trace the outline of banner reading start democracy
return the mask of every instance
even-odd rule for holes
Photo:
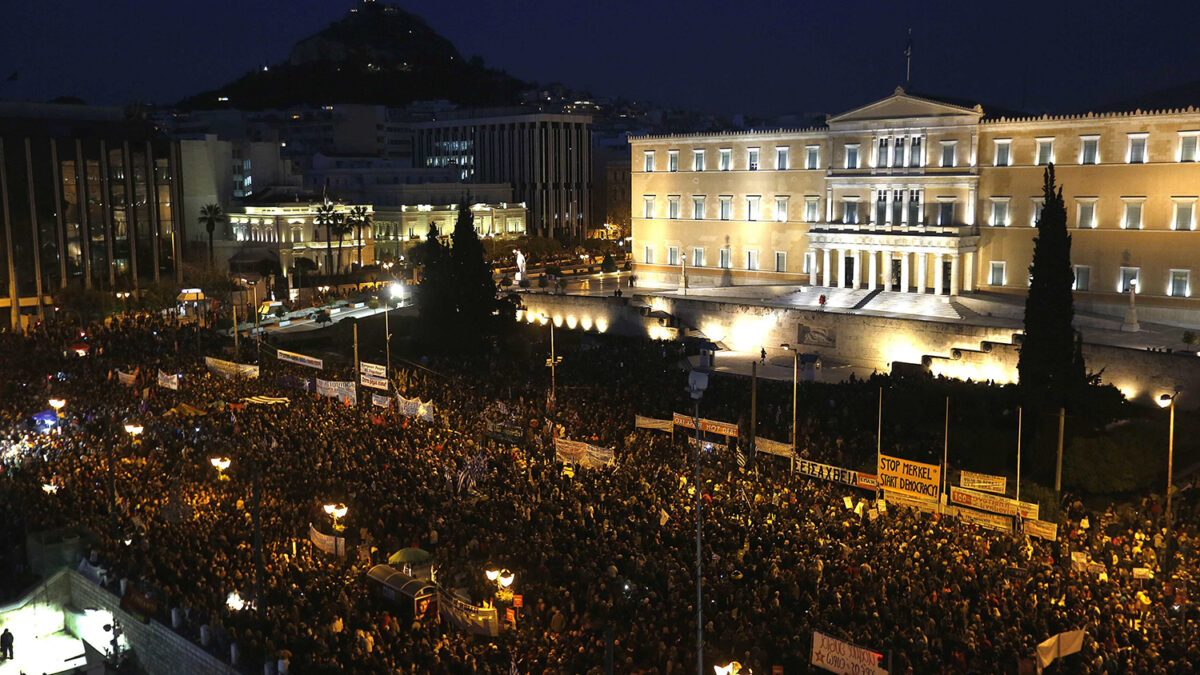
[[[940,466],[923,463],[880,454],[877,473],[880,487],[886,490],[902,493],[916,498],[937,501],[940,496]]]

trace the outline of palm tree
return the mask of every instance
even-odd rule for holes
[[[219,205],[217,204],[208,204],[201,208],[199,216],[199,223],[204,227],[208,235],[209,265],[210,271],[212,267],[214,259],[214,244],[213,242],[214,232],[218,224],[224,221],[225,217]]]
[[[357,206],[350,210],[349,217],[352,221],[356,229],[357,239],[357,257],[360,271],[362,267],[362,252],[363,248],[362,239],[362,232],[364,228],[370,229],[373,219],[373,214],[367,210],[366,206]]]
[[[335,222],[341,219],[341,214],[337,212],[335,206],[326,198],[322,204],[316,207],[314,222],[320,228],[324,228],[327,236],[327,259],[328,267],[325,274],[332,274],[333,263],[332,242],[332,234],[335,226]]]
[[[336,214],[332,228],[333,234],[338,238],[337,259],[337,269],[340,274],[342,268],[342,249],[345,236],[353,231],[354,225],[346,212],[340,212]]]

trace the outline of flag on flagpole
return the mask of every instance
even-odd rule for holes
[[[743,452],[739,446],[736,450],[736,461],[739,468],[740,469],[744,470],[746,463],[746,458]]]

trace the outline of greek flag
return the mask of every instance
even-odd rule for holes
[[[746,458],[741,448],[739,446],[736,450],[736,461],[739,469],[744,469],[746,464]]]
[[[457,484],[457,492],[460,494],[465,491],[469,491],[482,479],[486,472],[487,468],[487,461],[482,452],[479,452],[467,462],[463,469],[459,472]]]

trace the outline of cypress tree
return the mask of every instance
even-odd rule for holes
[[[450,253],[458,328],[462,337],[477,336],[490,325],[496,305],[496,287],[491,270],[485,260],[483,245],[475,231],[473,215],[465,199],[460,203],[454,231],[451,236],[452,246]]]

